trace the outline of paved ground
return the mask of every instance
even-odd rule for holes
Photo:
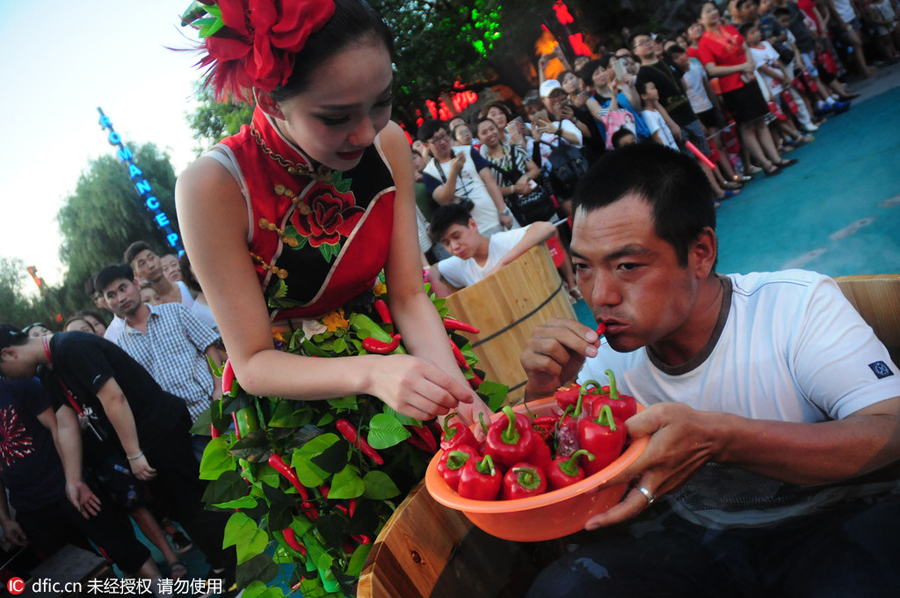
[[[795,267],[818,271],[832,276],[900,272],[900,114],[900,66],[881,69],[874,79],[851,86],[861,94],[848,113],[828,119],[816,134],[816,141],[787,155],[800,160],[799,164],[772,178],[761,177],[747,185],[741,195],[725,202],[718,212],[719,271],[724,273],[774,270]]]

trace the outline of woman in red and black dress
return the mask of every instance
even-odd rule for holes
[[[702,7],[700,19],[705,31],[698,44],[700,59],[711,77],[718,77],[723,99],[729,111],[740,127],[741,136],[754,161],[769,175],[779,174],[782,168],[796,163],[796,160],[782,160],[764,119],[770,111],[755,80],[755,66],[744,38],[733,26],[721,24],[719,10],[713,2],[707,2]]]

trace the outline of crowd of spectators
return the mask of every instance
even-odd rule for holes
[[[841,80],[851,76],[865,78],[874,74],[870,61],[894,62],[898,35],[896,0],[854,2],[850,0],[732,0],[722,14],[717,3],[705,3],[697,21],[684,30],[662,34],[639,30],[624,30],[622,48],[590,57],[580,56],[570,64],[559,46],[538,60],[538,88],[516,98],[480,104],[447,121],[423,121],[412,147],[416,172],[420,248],[428,265],[460,255],[442,235],[428,234],[437,207],[458,203],[468,207],[479,233],[485,237],[540,221],[557,222],[570,216],[569,201],[579,176],[603,153],[631,143],[659,143],[698,159],[720,201],[738,194],[757,175],[774,176],[798,162],[785,154],[813,141],[819,126],[830,117],[848,110],[854,97]],[[864,41],[874,41],[882,55],[865,57],[874,47]],[[546,76],[561,64],[563,71],[553,79]]]
[[[210,563],[209,582],[189,585],[195,596],[226,592],[234,586],[234,552],[221,547],[227,514],[203,509],[204,482],[199,480],[199,462],[210,436],[191,434],[192,423],[222,394],[221,379],[213,374],[209,362],[220,368],[227,357],[218,330],[186,255],[158,255],[148,243],[138,240],[125,250],[122,263],[106,266],[85,281],[84,290],[98,309],[80,311],[67,319],[60,334],[39,323],[21,329],[11,324],[0,325],[3,379],[0,389],[0,408],[19,418],[22,447],[4,446],[7,461],[0,474],[14,513],[0,500],[0,521],[6,542],[19,546],[30,545],[43,559],[68,544],[90,549],[89,539],[124,572],[155,583],[150,586],[157,595],[171,595],[175,582],[191,575],[181,555],[199,545]],[[143,543],[138,540],[126,518],[130,517],[147,540],[162,554],[169,568],[160,572]],[[112,313],[111,321],[100,313]]]

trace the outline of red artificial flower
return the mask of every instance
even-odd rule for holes
[[[304,196],[291,216],[291,222],[301,234],[309,239],[309,244],[313,247],[318,247],[323,244],[335,245],[352,232],[365,210],[356,204],[353,193],[340,193],[331,186],[319,183]]]
[[[204,39],[208,54],[199,64],[211,67],[211,78],[217,98],[229,94],[243,99],[248,89],[255,88],[270,91],[287,81],[292,72],[295,54],[301,51],[310,35],[320,29],[333,15],[335,8],[333,0],[217,0],[224,26],[213,35]]]

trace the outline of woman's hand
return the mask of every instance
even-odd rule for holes
[[[379,398],[398,412],[423,421],[442,415],[459,408],[460,403],[470,404],[474,401],[471,390],[429,361],[408,355],[392,355],[385,358],[376,357],[370,372],[366,392]]]

